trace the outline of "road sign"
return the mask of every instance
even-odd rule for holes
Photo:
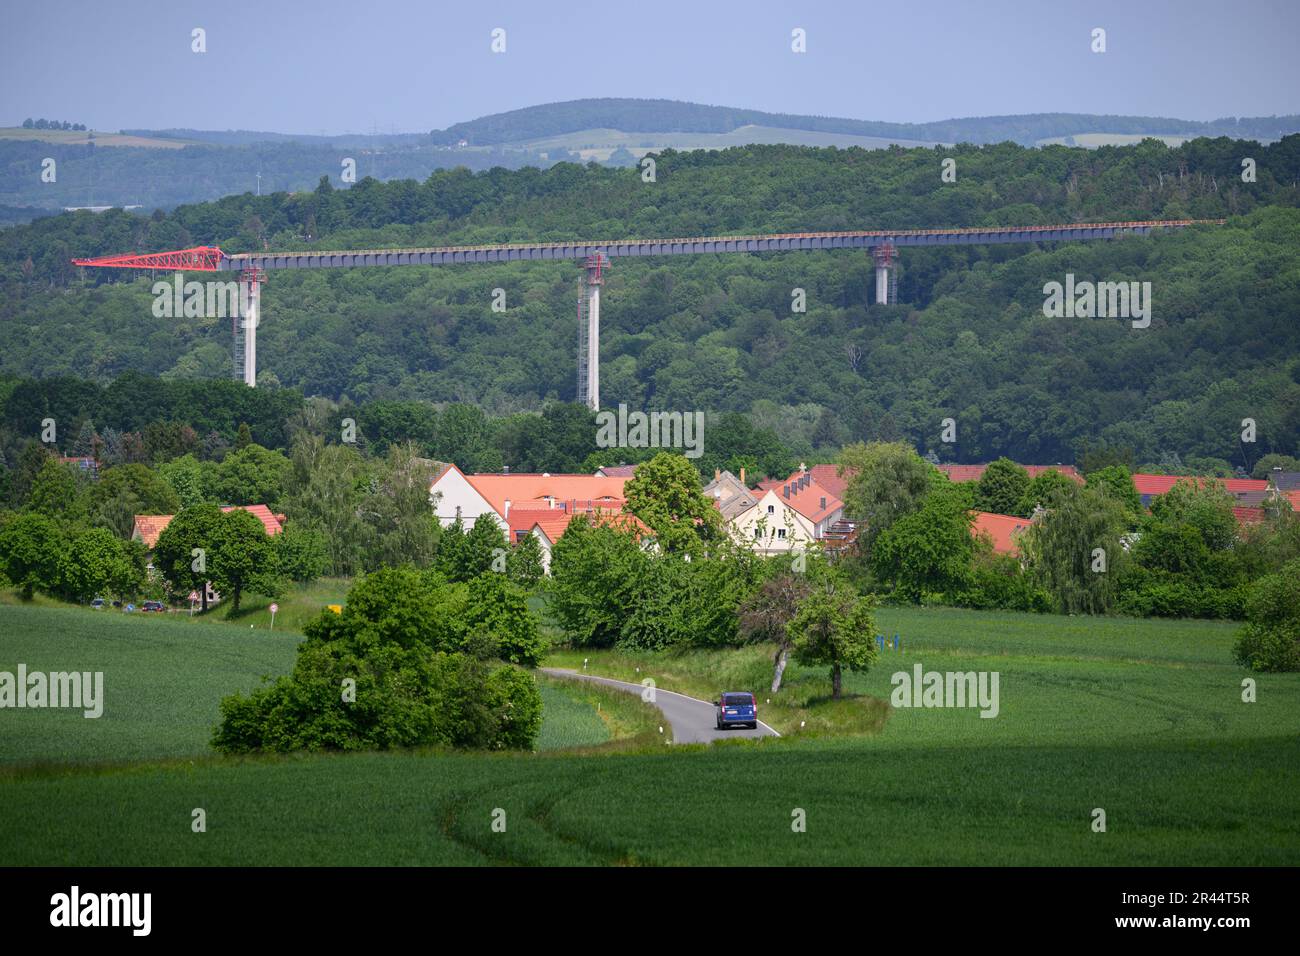
[[[200,597],[197,591],[191,591],[188,596],[188,600],[191,602],[195,602],[200,600]]]
[[[272,603],[269,608],[272,615],[278,612],[278,604]]]

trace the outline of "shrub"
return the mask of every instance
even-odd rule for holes
[[[1260,579],[1250,588],[1245,610],[1247,622],[1238,632],[1234,653],[1237,662],[1258,671],[1300,671],[1300,558],[1287,564],[1279,572]]]

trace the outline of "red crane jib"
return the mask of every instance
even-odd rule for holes
[[[141,254],[134,253],[77,259],[72,260],[75,265],[98,267],[208,271],[218,271],[220,260],[226,256],[219,247],[201,246],[183,250]]]

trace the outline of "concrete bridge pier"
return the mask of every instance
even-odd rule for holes
[[[257,364],[256,351],[256,333],[260,318],[260,287],[266,276],[260,269],[250,269],[242,271],[240,281],[240,303],[243,314],[241,325],[243,332],[243,382],[250,387],[256,387]]]
[[[875,265],[875,304],[891,304],[896,296],[891,295],[891,280],[893,271],[895,267],[896,250],[893,244],[888,244],[872,247],[871,251]]]

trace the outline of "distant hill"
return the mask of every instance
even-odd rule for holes
[[[1191,137],[1201,136],[1272,140],[1300,130],[1300,116],[1220,119],[1208,122],[1156,117],[1053,113],[965,118],[926,123],[894,123],[819,116],[784,114],[659,99],[599,98],[547,104],[486,116],[431,133],[434,142],[450,146],[463,139],[474,146],[520,143],[593,129],[617,130],[623,132],[730,133],[746,125],[914,142],[966,142],[979,144],[1011,141],[1028,146],[1050,138],[1099,133]]]
[[[756,145],[778,145],[874,149],[960,143],[987,144],[1011,141],[1024,146],[1096,147],[1127,144],[1152,136],[1173,147],[1198,136],[1271,141],[1300,130],[1300,116],[1222,119],[1208,122],[1152,117],[1058,113],[954,119],[930,123],[897,123],[776,113],[658,99],[603,98],[547,104],[487,116],[428,133],[354,133],[318,135],[249,130],[132,129],[113,134],[0,128],[0,207],[0,227],[71,207],[139,205],[148,211],[253,191],[298,192],[313,189],[325,175],[342,188],[343,160],[355,160],[357,178],[426,180],[434,170],[463,166],[473,171],[531,166],[545,169],[559,162],[595,162],[613,167],[632,167],[646,152],[713,150]],[[46,158],[58,161],[58,182],[43,183],[39,172]]]

